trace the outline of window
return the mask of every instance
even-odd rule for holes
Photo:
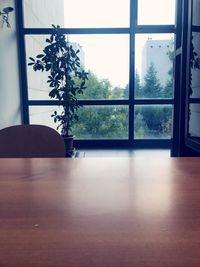
[[[129,27],[130,15],[130,4],[129,0],[100,0],[72,0],[23,0],[24,20],[24,24],[25,28],[49,28],[51,24],[59,25],[66,28],[94,28]]]
[[[135,109],[134,120],[134,124],[135,124],[134,128],[135,130],[134,135],[135,139],[168,139],[171,137],[172,123],[172,106],[168,105],[137,105]]]
[[[87,88],[79,100],[81,107],[78,111],[79,119],[73,126],[73,131],[79,145],[90,142],[103,140],[104,144],[114,141],[114,146],[126,144],[130,147],[139,144],[145,144],[163,141],[162,144],[169,144],[171,137],[173,102],[173,60],[175,25],[175,0],[117,0],[84,0],[22,0],[17,3],[19,12],[25,16],[21,24],[23,30],[21,36],[23,61],[22,72],[26,74],[23,78],[23,92],[25,116],[23,120],[27,123],[36,123],[48,125],[56,129],[56,125],[51,118],[52,111],[61,109],[56,101],[49,98],[49,89],[46,81],[49,73],[41,72],[35,72],[27,66],[29,57],[34,57],[43,50],[45,39],[52,33],[51,23],[62,27],[61,31],[65,34],[69,41],[80,50],[80,57],[85,70],[89,72],[89,78],[87,82]],[[25,41],[23,50],[23,40]]]
[[[154,98],[160,99],[173,97],[173,64],[174,42],[174,34],[158,34],[136,34],[135,39],[135,78],[135,98]],[[152,51],[151,47],[155,47]]]
[[[141,25],[167,25],[174,24],[175,22],[175,1],[173,0],[138,0],[138,24]]]

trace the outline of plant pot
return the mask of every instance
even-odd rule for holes
[[[63,136],[64,141],[65,145],[66,157],[68,157],[72,156],[72,155],[74,151],[73,143],[74,137],[75,136],[72,135],[68,136]]]

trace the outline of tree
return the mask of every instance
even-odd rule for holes
[[[171,136],[171,127],[172,121],[171,117],[172,113],[171,111],[171,107],[167,106],[159,106],[149,105],[147,106],[138,106],[135,113],[135,134],[137,138],[167,138]]]
[[[108,79],[98,79],[98,78],[95,74],[90,71],[88,73],[88,80],[87,80],[85,85],[86,89],[84,90],[84,94],[80,95],[79,99],[109,99],[111,92],[112,86]]]
[[[117,106],[107,106],[109,107],[101,106],[86,106],[81,108],[78,112],[79,117],[79,121],[74,124],[73,131],[77,137],[88,139],[89,138],[93,139],[98,138],[104,138],[108,139],[117,138],[128,138],[128,113],[126,108]]]
[[[171,67],[169,71],[168,70],[168,75],[169,77],[164,88],[163,89],[163,90],[162,94],[163,98],[172,98],[173,96],[173,66],[174,56],[174,52],[170,50],[168,52],[168,56],[170,61],[172,65],[172,69]]]
[[[128,109],[123,106],[84,106],[78,111],[79,121],[74,124],[73,131],[76,136],[83,139],[103,139],[128,138]],[[138,106],[135,110],[135,130],[134,134],[136,139],[149,138],[165,138],[170,136],[171,132],[171,108],[167,106],[156,107],[153,105],[147,106]],[[109,81],[105,79],[99,79],[96,75],[89,71],[88,81],[86,83],[87,88],[82,96],[85,99],[105,99],[128,98],[129,90],[128,84],[125,89],[118,87],[113,87]],[[146,97],[151,98],[153,97],[149,93],[153,91],[155,98],[155,87],[157,91],[156,97],[162,97],[162,89],[159,83],[154,66],[151,66],[147,73],[144,88],[140,82],[140,78],[138,72],[136,72],[135,83],[136,93],[136,97],[140,98],[144,97],[146,90],[150,88]]]
[[[113,88],[110,93],[110,99],[123,99],[124,97],[124,91],[126,90],[118,86],[117,86]]]
[[[144,78],[144,85],[142,89],[141,88],[141,93],[143,98],[160,98],[162,93],[162,88],[160,84],[159,80],[157,77],[157,73],[156,71],[153,63],[151,63],[147,71],[147,73],[145,77]]]
[[[129,97],[129,85],[128,83],[125,87],[124,91],[123,92],[123,97],[124,99],[128,99]]]
[[[143,86],[142,88],[140,78],[138,71],[136,69],[135,80],[135,97],[138,98],[142,98],[144,94],[143,90]]]
[[[118,106],[83,106],[78,112],[79,120],[73,124],[73,132],[77,137],[85,139],[92,138],[106,138],[110,139],[115,138],[124,138],[128,137],[128,113],[127,108]],[[120,87],[112,87],[111,83],[106,79],[99,79],[96,75],[89,71],[88,79],[86,82],[86,88],[83,95],[81,95],[80,99],[111,99],[122,98],[125,90]]]
[[[138,139],[146,138],[145,137],[146,133],[147,135],[148,129],[148,128],[144,119],[143,114],[142,116],[141,112],[137,112],[135,113],[134,124],[134,137]]]

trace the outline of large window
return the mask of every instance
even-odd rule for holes
[[[141,146],[170,145],[172,127],[173,99],[173,72],[175,21],[175,0],[83,0],[21,0],[17,2],[19,15],[23,17],[20,21],[20,34],[22,61],[24,110],[25,112],[24,123],[32,123],[45,124],[57,128],[51,117],[52,111],[61,109],[56,101],[52,101],[48,96],[49,90],[46,82],[48,74],[44,72],[36,73],[27,66],[29,57],[35,57],[43,49],[47,36],[52,33],[52,24],[60,25],[63,32],[71,43],[80,49],[80,57],[85,69],[90,74],[87,83],[87,88],[78,100],[82,107],[78,111],[79,120],[73,126],[73,132],[79,145],[95,141],[96,145],[104,143],[118,147],[118,144],[132,146],[140,144]]]

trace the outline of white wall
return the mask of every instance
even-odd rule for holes
[[[11,25],[11,28],[7,28],[5,24],[3,28],[0,28],[0,129],[11,125],[20,124],[21,122],[20,97],[19,75],[18,62],[17,40],[16,31],[15,12],[11,12],[9,17],[9,21]],[[14,4],[14,0],[0,0],[0,9],[10,6],[15,8]]]

